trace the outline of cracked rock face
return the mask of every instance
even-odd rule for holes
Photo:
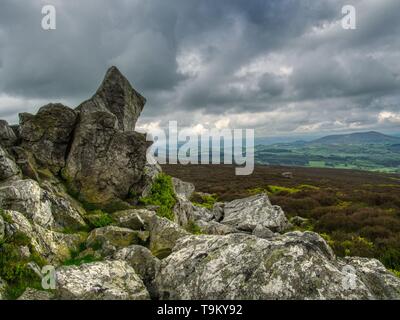
[[[0,120],[0,145],[4,146],[5,147],[9,147],[14,146],[18,139],[13,129],[8,125],[7,121],[3,120]]]
[[[261,239],[254,236],[242,234],[234,234],[223,236],[192,236],[181,238],[177,243],[172,254],[162,261],[160,270],[156,277],[161,299],[307,299],[377,299],[400,298],[400,280],[386,270],[379,264],[370,266],[370,272],[377,278],[374,282],[375,290],[371,289],[370,283],[362,273],[367,273],[365,269],[368,263],[362,262],[359,266],[352,264],[358,275],[351,286],[347,288],[348,274],[342,270],[346,266],[346,262],[335,258],[332,251],[321,237],[314,233],[308,232],[291,232],[269,240]]]
[[[56,292],[58,299],[73,300],[145,300],[150,298],[149,294],[140,278],[129,264],[124,261],[107,261],[103,262],[96,262],[79,266],[60,267],[56,272],[57,276],[57,288]]]

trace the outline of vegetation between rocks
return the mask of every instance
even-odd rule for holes
[[[149,196],[140,198],[139,202],[144,205],[151,205],[158,206],[157,213],[159,216],[164,217],[174,222],[174,214],[173,209],[176,203],[176,200],[172,181],[171,177],[161,172],[156,178],[152,186],[150,191]]]

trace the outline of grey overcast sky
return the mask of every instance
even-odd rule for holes
[[[45,0],[0,0],[0,118],[16,124],[19,112],[33,112],[46,103],[60,101],[73,108],[94,93],[109,66],[116,65],[148,100],[138,126],[144,130],[166,125],[167,120],[177,120],[180,126],[190,126],[197,130],[204,128],[255,128],[257,136],[297,135],[372,130],[387,132],[400,132],[400,0],[189,0]],[[57,11],[57,30],[45,31],[41,28],[41,7],[47,4],[53,4]],[[357,30],[344,30],[341,25],[342,7],[346,4],[354,5],[357,15]]]

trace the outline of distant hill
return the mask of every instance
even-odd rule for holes
[[[349,134],[335,135],[331,135],[320,138],[309,142],[309,144],[343,144],[347,145],[352,144],[396,144],[400,143],[400,138],[383,134],[375,131],[368,132],[362,132]]]

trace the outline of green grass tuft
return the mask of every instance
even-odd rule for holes
[[[139,199],[139,202],[144,205],[152,205],[159,206],[157,213],[159,216],[164,217],[172,221],[174,220],[174,214],[173,209],[176,203],[176,200],[173,186],[171,177],[165,174],[161,173],[157,177],[154,182],[150,191],[150,195],[147,197],[143,197]]]

